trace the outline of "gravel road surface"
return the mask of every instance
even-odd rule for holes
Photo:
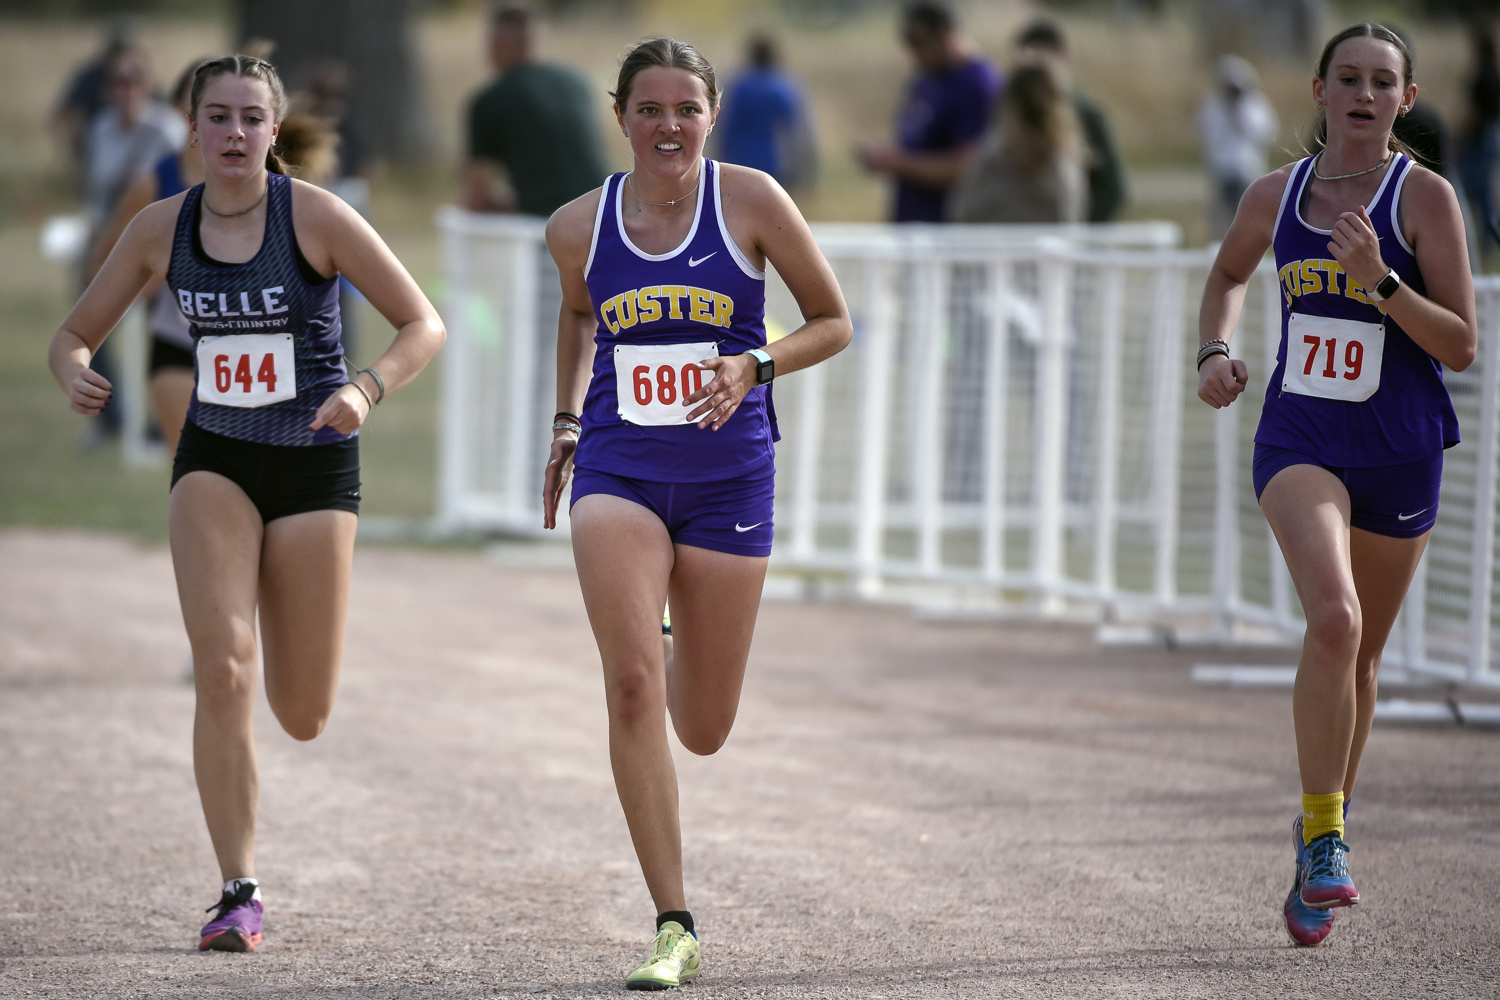
[[[1378,726],[1351,818],[1352,868],[1366,902],[1341,916],[1327,945],[1306,951],[1289,946],[1279,919],[1293,864],[1289,830],[1297,792],[1288,692],[1198,688],[1188,672],[1206,653],[1103,649],[1080,627],[922,621],[897,606],[767,600],[761,614],[741,715],[726,748],[701,760],[678,749],[689,902],[704,936],[705,972],[689,997],[1470,997],[1500,996],[1500,730]],[[644,955],[653,917],[610,780],[598,663],[572,571],[562,560],[366,547],[358,550],[342,696],[326,734],[304,745],[280,732],[263,702],[257,712],[262,786],[258,861],[268,912],[259,954],[197,954],[192,945],[219,884],[190,769],[192,694],[168,553],[106,536],[9,530],[0,546],[0,997],[588,997],[621,993],[622,976]]]

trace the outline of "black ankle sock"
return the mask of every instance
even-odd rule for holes
[[[659,914],[655,921],[658,932],[666,921],[674,921],[680,924],[690,934],[696,936],[693,918],[690,911],[667,911]]]

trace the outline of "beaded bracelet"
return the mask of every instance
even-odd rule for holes
[[[562,421],[557,421],[552,424],[551,429],[555,431],[562,430],[570,430],[581,435],[581,424],[572,422]]]
[[[1231,358],[1227,347],[1217,344],[1208,344],[1198,354],[1196,367],[1201,370],[1202,364],[1210,357],[1220,354],[1227,358]]]

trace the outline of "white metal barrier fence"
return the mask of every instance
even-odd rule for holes
[[[778,450],[777,566],[840,577],[866,595],[913,583],[938,588],[959,599],[1022,602],[1041,615],[1083,607],[1106,618],[1155,623],[1230,642],[1257,630],[1300,636],[1301,622],[1288,576],[1249,486],[1251,438],[1280,333],[1275,270],[1263,267],[1252,284],[1234,351],[1251,365],[1251,388],[1236,405],[1218,413],[1198,402],[1193,366],[1198,300],[1210,258],[1204,251],[1176,251],[1173,228],[828,226],[815,231],[841,283],[855,321],[855,342],[834,360],[776,383],[775,399],[784,438]],[[557,291],[537,223],[448,212],[441,215],[449,278],[438,514],[444,527],[530,533],[539,529],[541,473],[550,436]],[[1500,280],[1480,282],[1481,345],[1478,362],[1466,373],[1447,375],[1466,441],[1448,453],[1440,519],[1386,659],[1393,665],[1476,682],[1492,681],[1495,612],[1494,529],[1500,366]],[[774,274],[768,286],[768,326],[774,336],[801,323],[793,301]]]

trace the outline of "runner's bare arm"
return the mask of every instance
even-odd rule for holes
[[[99,413],[108,401],[113,386],[89,367],[92,357],[153,276],[165,276],[178,203],[171,199],[148,207],[129,224],[102,267],[54,335],[49,350],[49,367],[76,412],[92,415]]]
[[[599,189],[581,196],[558,210],[549,220],[546,233],[548,247],[559,270],[563,296],[558,322],[556,401],[558,410],[581,415],[592,368],[593,353],[589,348],[596,325],[584,271],[593,235],[593,227],[603,189]],[[544,479],[543,497],[545,529],[555,528],[558,501],[570,475],[572,458],[578,436],[570,430],[555,430]]]
[[[343,274],[397,331],[391,345],[371,364],[384,380],[385,394],[394,393],[416,377],[441,347],[447,337],[444,325],[436,310],[409,273],[374,230],[352,207],[331,193],[301,181],[293,181],[293,205],[296,236],[308,262],[322,274]],[[359,389],[350,387],[334,393],[320,408],[311,426],[315,429],[328,424],[347,434],[358,428],[367,414],[368,404]],[[371,399],[380,399],[380,388],[367,372],[354,377]]]
[[[1205,344],[1212,340],[1230,341],[1241,311],[1249,280],[1271,246],[1277,211],[1292,169],[1290,165],[1254,181],[1242,197],[1236,214],[1207,277],[1199,317],[1199,343]],[[1248,379],[1248,371],[1243,361],[1214,354],[1199,367],[1199,398],[1217,408],[1229,405],[1243,391]]]
[[[722,182],[725,219],[731,235],[743,251],[748,243],[755,251],[751,258],[762,257],[772,265],[791,291],[805,322],[786,337],[764,349],[773,359],[777,377],[817,364],[842,350],[852,339],[852,324],[848,309],[830,265],[822,255],[807,224],[789,195],[768,175],[758,170],[724,165]],[[755,382],[754,360],[743,354],[705,360],[702,367],[715,369],[715,377],[685,402],[703,402],[687,418],[716,429],[726,421]]]
[[[1425,296],[1404,284],[1381,306],[1415,342],[1437,360],[1455,371],[1462,371],[1474,361],[1478,334],[1474,291],[1461,212],[1455,192],[1443,177],[1415,164],[1402,189],[1401,214],[1407,239],[1415,253],[1426,292]],[[1384,277],[1387,268],[1379,264],[1368,274],[1356,273],[1357,263],[1350,261],[1345,270],[1367,289]],[[1362,211],[1358,229],[1374,232],[1368,216]],[[1354,228],[1352,218],[1343,217],[1335,228],[1335,237],[1344,226]],[[1379,260],[1377,243],[1375,261]]]

